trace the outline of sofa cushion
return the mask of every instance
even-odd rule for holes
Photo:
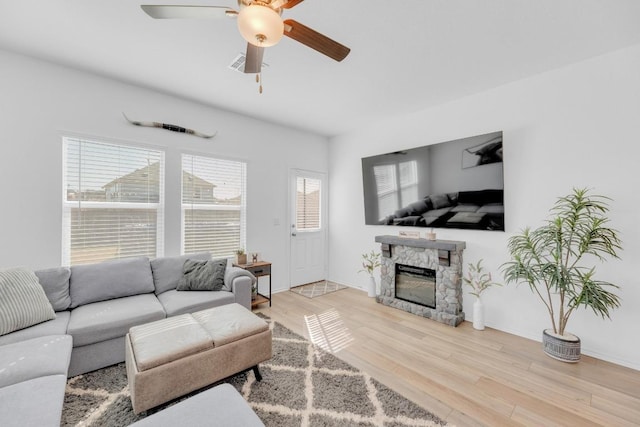
[[[176,289],[179,291],[218,291],[222,289],[224,285],[225,272],[227,263],[227,259],[217,259],[215,260],[202,261],[190,260],[185,260],[183,267],[183,276],[180,280]]]
[[[149,259],[145,257],[136,257],[107,261],[102,263],[72,266],[71,271],[70,284],[71,308],[91,303],[129,296],[150,293],[155,291]]]
[[[265,321],[244,307],[236,303],[221,306],[192,313],[193,318],[197,320],[208,333],[212,339],[215,347],[220,347],[245,338],[268,330],[269,326]]]
[[[443,216],[448,214],[452,208],[450,207],[446,207],[444,208],[436,209],[429,211],[425,212],[422,216],[424,219],[424,221],[427,226],[432,224],[439,220]]]
[[[3,427],[22,427],[27,426],[50,427],[58,427],[60,423],[67,379],[67,374],[41,377],[19,383],[0,389],[0,419]]]
[[[430,198],[427,197],[426,199],[420,200],[412,203],[407,206],[408,212],[408,216],[413,216],[420,215],[433,207]]]
[[[75,347],[82,346],[120,337],[124,337],[131,327],[145,323],[161,319],[166,317],[162,306],[154,294],[144,294],[93,303],[78,307],[72,310],[68,331],[73,337]]]
[[[473,204],[458,204],[458,205],[452,208],[451,211],[456,213],[461,212],[477,212],[480,207],[480,206]]]
[[[56,312],[56,318],[30,327],[19,330],[12,333],[0,336],[0,345],[8,344],[49,335],[63,335],[67,333],[67,329],[70,317],[70,312],[66,311]]]
[[[235,302],[235,297],[234,293],[225,291],[212,292],[208,291],[198,291],[184,292],[175,290],[171,290],[157,296],[168,316],[174,316],[179,314],[190,313]]]
[[[467,224],[478,224],[484,219],[485,215],[484,213],[470,212],[461,212],[457,213],[447,221],[447,224],[457,224],[463,226]]]
[[[36,275],[55,311],[60,311],[69,310],[71,303],[71,299],[69,291],[69,287],[70,269],[67,267],[57,267],[59,268],[54,268],[35,271]]]
[[[68,335],[53,335],[27,340],[2,346],[0,353],[0,387],[4,387],[21,382],[47,375],[62,375],[66,377],[72,349],[72,338]]]
[[[500,203],[489,203],[485,205],[480,207],[477,212],[479,213],[498,214],[504,214],[504,205]]]
[[[136,368],[140,371],[145,371],[213,348],[213,340],[205,328],[190,314],[179,315],[131,328],[129,332],[129,338],[135,359]]]
[[[7,269],[0,272],[0,336],[21,329],[55,318],[55,313],[37,277],[33,272],[20,268]]]
[[[189,259],[206,261],[211,259],[211,255],[207,252],[191,254],[181,256],[171,257],[164,257],[151,260],[151,266],[156,295],[157,295],[176,288],[183,275],[183,266],[185,261]]]
[[[397,218],[401,218],[406,216],[409,215],[410,208],[409,207],[406,207],[399,209],[394,212],[394,217]]]

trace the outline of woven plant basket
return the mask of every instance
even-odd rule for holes
[[[546,354],[551,357],[564,362],[575,363],[580,360],[581,350],[581,343],[579,338],[571,334],[560,335],[556,334],[550,329],[543,330],[543,349]]]

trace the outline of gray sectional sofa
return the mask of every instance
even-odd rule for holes
[[[176,257],[149,259],[144,257],[123,259],[94,264],[40,270],[35,272],[56,314],[56,318],[0,337],[0,418],[2,425],[59,425],[66,382],[66,378],[125,361],[125,336],[130,327],[180,314],[192,312],[236,302],[251,309],[251,289],[255,278],[244,270],[228,266],[225,273],[223,290],[217,291],[176,291],[185,260],[210,260],[208,252]]]

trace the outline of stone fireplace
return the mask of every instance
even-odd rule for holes
[[[462,254],[466,242],[456,241],[416,239],[393,236],[376,236],[375,241],[381,243],[382,256],[381,261],[381,291],[376,300],[380,303],[453,326],[459,325],[465,318],[462,306]]]

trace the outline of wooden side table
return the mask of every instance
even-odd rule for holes
[[[247,264],[239,264],[233,263],[232,265],[246,270],[250,272],[257,278],[264,276],[269,276],[269,292],[268,297],[265,295],[258,292],[255,300],[252,300],[252,308],[259,305],[268,302],[271,308],[271,288],[272,284],[271,279],[271,262],[260,261],[255,263]]]

